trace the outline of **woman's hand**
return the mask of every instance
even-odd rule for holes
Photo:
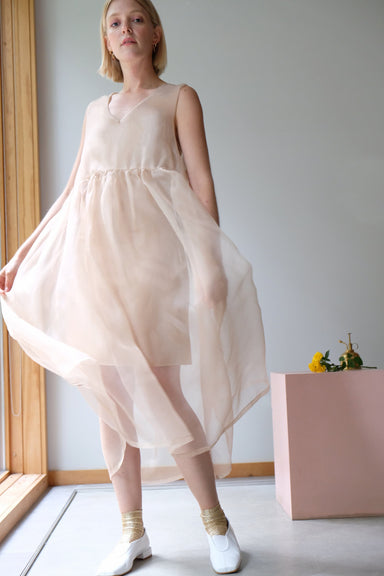
[[[66,187],[62,193],[56,201],[51,207],[43,219],[34,231],[24,243],[17,251],[9,262],[0,272],[0,295],[5,294],[11,290],[19,267],[34,243],[50,220],[59,212],[70,194],[73,188],[77,173],[80,163],[84,144],[86,125],[86,118],[84,118],[80,147],[68,182]]]
[[[18,270],[21,264],[21,261],[13,257],[8,264],[0,271],[0,294],[5,294],[11,290]]]
[[[206,296],[208,305],[211,309],[219,304],[226,304],[228,289],[228,283],[226,277],[221,273],[210,285]]]
[[[208,273],[201,278],[200,290],[202,302],[208,306],[208,308],[215,308],[219,305],[226,305],[226,303],[228,292],[228,282],[224,271],[220,265],[216,264],[211,267]]]

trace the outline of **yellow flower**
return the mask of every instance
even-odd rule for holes
[[[318,372],[318,373],[327,371],[326,370],[326,367],[320,364],[320,363],[317,359],[317,362],[314,358],[313,361],[308,365],[309,369],[313,372]]]
[[[312,358],[312,362],[308,365],[309,369],[313,372],[325,372],[326,370],[326,366],[321,364],[321,361],[324,357],[322,353],[318,352],[316,352]]]

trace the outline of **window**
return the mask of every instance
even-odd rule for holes
[[[5,430],[4,397],[5,399],[4,390],[4,379],[3,370],[1,370],[0,377],[0,477],[6,468],[5,461]],[[3,367],[4,365],[3,353],[3,349],[1,346],[0,353],[0,366]],[[3,328],[1,325],[0,333],[1,343],[3,340]],[[0,257],[0,270],[2,266],[2,261]],[[0,251],[1,249],[1,238],[0,240]]]
[[[34,0],[0,0],[0,59],[1,71],[0,100],[1,104],[0,127],[0,170],[2,177],[0,190],[1,230],[1,261],[5,262],[36,226],[40,219],[39,194],[35,52],[34,19]],[[0,541],[47,487],[47,463],[44,370],[29,359],[21,350],[17,343],[10,339],[3,324],[2,336],[1,369],[3,419],[1,423],[2,460],[7,471],[0,475],[1,487],[0,494]]]

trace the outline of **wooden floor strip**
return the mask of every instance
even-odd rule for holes
[[[10,531],[48,488],[48,480],[47,475],[23,475],[18,474],[11,475],[0,485],[7,483],[9,487],[0,494],[0,543]]]
[[[0,487],[0,497],[7,491],[9,490],[11,486],[17,482],[22,476],[22,474],[12,474],[8,476],[1,482]]]
[[[2,483],[10,474],[10,472],[6,470],[0,472],[0,483]]]

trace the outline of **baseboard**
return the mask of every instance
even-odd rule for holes
[[[48,481],[50,486],[78,485],[89,484],[102,484],[111,482],[106,469],[102,469],[98,470],[68,470],[62,471],[60,470],[48,471]]]
[[[48,481],[50,486],[76,485],[91,484],[102,484],[110,482],[109,476],[107,470],[102,469],[100,470],[66,470],[64,471],[52,470],[48,472]],[[251,477],[274,476],[274,462],[256,462],[254,463],[234,463],[232,466],[232,471],[229,478]]]
[[[253,477],[259,477],[274,476],[275,472],[274,467],[274,462],[256,462],[252,463],[236,463],[232,464],[232,470],[229,476],[230,478]]]

